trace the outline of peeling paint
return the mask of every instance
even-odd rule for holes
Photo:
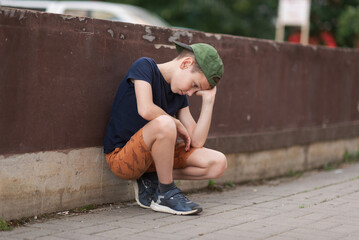
[[[83,21],[87,19],[84,17],[78,17],[79,21]]]
[[[10,10],[10,15],[9,15],[11,18],[15,16],[15,14],[16,10]]]
[[[251,119],[251,115],[247,115],[247,121],[250,121]]]
[[[174,32],[168,39],[169,42],[173,42],[177,40],[182,36],[190,38],[189,39],[189,43],[191,43],[193,38],[193,34],[187,31],[181,31],[175,30]]]
[[[75,19],[73,18],[75,17],[70,16],[62,15],[61,17],[65,20]]]
[[[113,39],[114,35],[114,31],[112,29],[108,29],[107,32],[110,33],[110,34]]]
[[[222,35],[219,34],[205,33],[205,36],[208,37],[214,37],[218,40],[221,40],[222,36]]]
[[[316,51],[317,49],[317,47],[312,45],[311,46],[312,50]]]
[[[258,46],[254,45],[251,47],[256,51],[254,52],[258,52],[259,48]]]
[[[156,37],[152,35],[152,32],[150,27],[148,25],[147,27],[146,25],[145,30],[147,34],[142,36],[142,38],[149,41],[149,42],[153,42],[151,41],[155,40]]]
[[[272,45],[276,50],[276,51],[280,52],[280,48],[278,44],[275,42],[273,42]]]
[[[124,34],[120,34],[120,37],[119,38],[123,40],[125,39],[125,35]]]
[[[173,45],[160,44],[156,44],[154,45],[156,49],[160,49],[162,46],[164,48],[175,49],[175,46]]]
[[[25,14],[26,12],[25,11],[21,11],[20,15],[19,20],[21,20],[25,18]]]
[[[6,8],[3,12],[2,10],[3,15],[6,17],[8,16],[8,10]]]

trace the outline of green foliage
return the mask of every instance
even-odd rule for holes
[[[160,16],[173,26],[193,29],[207,32],[229,34],[269,39],[273,39],[275,34],[275,27],[274,20],[277,14],[278,0],[269,0],[265,1],[255,0],[228,0],[224,1],[218,0],[194,0],[190,1],[184,0],[169,1],[161,0],[104,0],[110,2],[125,3],[140,6]]]
[[[229,181],[224,183],[224,187],[231,188],[235,187],[235,183],[234,185],[233,181]]]
[[[8,225],[8,223],[0,218],[0,231],[9,231],[13,229]]]
[[[337,38],[339,43],[343,45],[354,47],[356,47],[356,44],[359,44],[359,6],[355,8],[351,6],[349,6],[340,16],[338,21],[338,25]]]
[[[214,180],[210,179],[208,183],[208,185],[207,189],[211,190],[212,191],[223,191],[223,187],[222,186],[217,184]]]
[[[301,177],[303,174],[303,172],[295,171],[292,169],[291,168],[288,172],[287,177]]]
[[[336,166],[332,163],[324,163],[323,168],[325,169],[323,170],[329,171],[333,170],[335,167]]]
[[[214,180],[210,179],[208,185],[208,187],[214,187],[216,184]]]
[[[233,181],[228,181],[222,184],[217,184],[214,180],[210,179],[208,183],[208,185],[207,189],[213,191],[220,191],[220,192],[226,189],[229,189],[235,187],[235,183],[234,185]]]
[[[88,205],[81,207],[75,209],[70,212],[79,213],[85,213],[91,211],[89,210],[93,210],[97,208],[97,205],[93,204],[89,204],[91,205]]]
[[[342,41],[337,37],[339,37],[338,32],[342,30],[342,25],[338,24],[338,18],[339,20],[344,13],[343,10],[351,6],[359,6],[359,0],[312,0],[311,3],[310,31],[310,36],[319,36],[320,32],[324,31],[333,33],[339,46],[348,47],[354,47],[347,43]],[[351,35],[347,37],[353,39],[355,36]]]
[[[354,153],[349,153],[348,149],[347,151],[346,149],[344,156],[344,162],[349,163],[353,163],[359,161],[359,151],[353,152]]]

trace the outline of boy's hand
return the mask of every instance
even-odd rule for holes
[[[191,140],[189,134],[187,130],[180,121],[176,119],[176,123],[177,131],[179,137],[184,140],[185,146],[185,151],[189,151],[190,149]]]
[[[202,96],[203,101],[210,102],[215,100],[216,91],[216,87],[213,88],[208,90],[201,90],[196,92],[197,97],[198,96]]]

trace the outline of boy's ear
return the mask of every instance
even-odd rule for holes
[[[180,68],[183,69],[184,69],[188,68],[194,64],[194,59],[193,59],[190,57],[186,57],[182,59],[181,60]]]

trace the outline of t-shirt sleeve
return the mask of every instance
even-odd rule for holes
[[[147,82],[152,85],[153,77],[153,70],[149,59],[145,58],[140,58],[133,63],[128,72],[126,81],[127,80],[131,79],[138,80],[143,80]]]

